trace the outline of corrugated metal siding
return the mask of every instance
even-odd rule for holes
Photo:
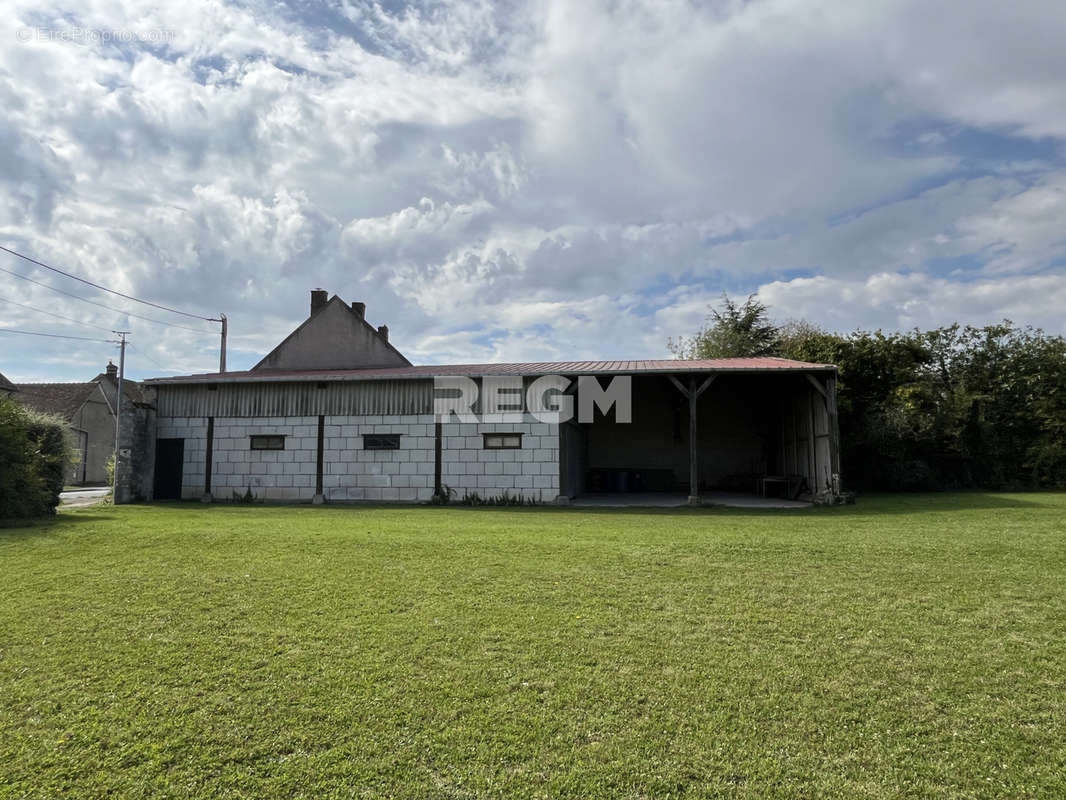
[[[431,380],[384,380],[369,382],[328,382],[320,388],[315,383],[303,382],[281,383],[220,384],[213,390],[207,384],[190,385],[159,385],[156,406],[159,417],[228,417],[342,415],[431,414],[433,410],[433,385]]]

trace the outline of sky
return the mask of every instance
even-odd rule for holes
[[[720,296],[757,293],[777,320],[804,319],[836,332],[1014,321],[1066,334],[1066,16],[1059,2],[786,0],[703,2],[664,0],[524,0],[403,3],[184,0],[8,1],[0,65],[0,244],[134,296],[207,317],[229,317],[229,369],[250,368],[307,316],[312,287],[367,304],[367,321],[390,326],[390,339],[414,364],[664,357],[668,339],[696,331]],[[43,284],[0,273],[0,327],[111,340],[113,329],[131,330],[126,373],[135,379],[218,369],[218,326],[110,297],[0,252],[0,267]],[[0,372],[15,381],[88,380],[118,353],[115,345],[0,333]],[[111,307],[105,309],[50,290],[49,286]]]

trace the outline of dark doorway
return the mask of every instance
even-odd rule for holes
[[[153,498],[157,500],[172,500],[181,499],[184,446],[184,439],[178,438],[158,439],[156,445]]]

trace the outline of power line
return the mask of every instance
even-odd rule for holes
[[[36,336],[93,342],[102,343],[114,344],[117,340],[105,340],[74,336],[54,334],[42,332],[27,331],[5,328],[0,328],[0,333],[4,333]]]
[[[110,332],[112,330],[106,327],[84,322],[60,315],[11,300],[7,298],[0,296],[0,301],[12,304],[35,312],[40,313],[88,327],[91,327]],[[169,372],[179,372],[181,371],[165,367],[153,358],[147,353],[135,347],[131,342],[127,341],[127,345],[152,363],[161,370]]]
[[[162,321],[142,316],[125,310],[112,307],[77,295],[58,288],[5,268],[0,267],[0,271],[58,293],[104,309],[155,324],[179,329],[201,334],[213,334],[213,332]]]
[[[165,367],[141,349],[134,346],[131,342],[127,341],[127,346],[143,356],[161,370],[168,372],[179,372],[182,370],[177,370]]]
[[[0,245],[0,249],[21,259],[69,278],[73,279],[97,289],[123,298],[162,310],[192,318],[219,323],[220,319],[211,318],[175,309],[156,303],[140,299],[106,287],[37,260],[6,247]]]
[[[95,328],[106,331],[112,330],[106,327],[78,320],[41,309],[35,308],[31,306],[11,300],[7,298],[0,296],[0,301],[8,303],[34,312],[43,314],[78,324],[83,326]]]

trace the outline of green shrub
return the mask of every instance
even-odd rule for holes
[[[28,518],[53,514],[58,503],[68,468],[74,457],[73,436],[63,419],[28,410],[9,397],[0,397],[0,519]]]

